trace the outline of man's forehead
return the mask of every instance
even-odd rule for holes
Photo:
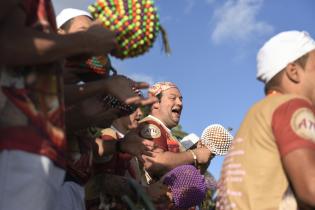
[[[182,96],[181,93],[179,89],[175,87],[171,88],[170,88],[166,90],[162,91],[162,95],[169,95]]]

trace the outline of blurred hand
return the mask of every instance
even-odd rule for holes
[[[199,164],[204,164],[208,163],[211,159],[211,154],[212,154],[210,150],[208,148],[204,147],[201,147],[193,150],[197,157],[197,160]]]
[[[92,169],[92,167],[93,155],[91,150],[89,153],[82,154],[80,158],[77,160],[73,162],[69,162],[67,168],[68,172],[73,175],[75,175],[76,179],[77,177],[81,183],[82,184],[86,184],[89,179],[91,175]]]
[[[164,150],[160,148],[156,148],[152,151],[148,152],[148,154],[145,154],[141,156],[144,169],[158,176],[162,175],[167,172],[167,168],[165,167],[165,163],[169,162],[169,156],[165,154]]]
[[[139,136],[139,135],[134,129],[126,134],[124,138],[121,142],[120,144],[120,148],[122,152],[125,152],[138,157],[141,157],[142,154],[149,155],[150,155],[150,152],[148,151],[152,151],[154,149],[155,145],[153,141],[145,139]]]
[[[136,92],[137,89],[145,89],[149,87],[149,84],[145,82],[136,82],[125,76],[121,75],[117,75],[109,78],[105,81],[105,90],[110,94],[111,94],[126,104],[131,105],[142,106],[152,104],[157,101],[157,98],[155,97],[144,98],[138,95]]]
[[[147,192],[150,197],[151,198],[153,202],[157,202],[161,201],[165,199],[167,195],[168,187],[166,185],[162,184],[163,183],[159,181],[149,185],[147,188]]]
[[[98,55],[107,54],[114,49],[116,44],[115,37],[115,33],[105,28],[99,20],[97,20],[92,23],[92,25],[84,32],[86,37],[85,41],[85,45],[88,50],[87,51],[91,53],[93,55]]]

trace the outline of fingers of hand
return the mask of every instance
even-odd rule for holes
[[[142,143],[145,147],[147,150],[153,150],[155,147],[156,146],[154,142],[149,140],[144,139],[142,142]]]
[[[134,97],[130,97],[124,100],[124,103],[128,105],[134,104],[135,105],[140,105],[142,100],[144,100],[139,96],[132,96]]]
[[[149,151],[144,151],[146,150],[142,151],[142,155],[144,155],[146,157],[154,157],[154,153],[153,153]]]
[[[158,101],[159,100],[155,97],[150,97],[146,98],[145,99],[143,98],[140,102],[141,105],[143,106],[152,104]]]
[[[145,89],[149,87],[149,84],[145,82],[135,82],[134,87],[138,89]]]

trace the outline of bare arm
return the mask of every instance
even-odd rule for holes
[[[72,34],[63,35],[59,35],[55,33],[45,33],[25,26],[26,14],[20,7],[15,7],[10,14],[10,18],[6,18],[1,25],[0,36],[0,44],[2,48],[0,55],[0,63],[7,65],[27,65],[45,63],[53,61],[74,55],[81,54],[88,54],[92,55],[97,54],[105,54],[109,52],[113,49],[115,44],[114,35],[115,34],[105,29],[96,21],[86,32],[80,32]]]
[[[283,158],[283,162],[284,168],[287,174],[297,196],[302,202],[314,208],[315,206],[315,151],[308,149],[299,149],[294,151],[293,151],[288,154]]]
[[[150,155],[149,151],[153,150],[154,146],[154,142],[151,141],[143,138],[138,135],[135,131],[130,131],[121,139],[119,139],[119,152],[129,153],[131,155],[136,156],[140,156],[141,154],[145,154]],[[105,141],[98,138],[95,141],[98,146],[98,154],[100,157],[113,154],[117,152],[117,146],[118,140],[114,139]]]
[[[76,85],[65,85],[65,105],[71,105],[97,94],[97,95],[110,94],[114,96],[123,102],[127,104],[144,105],[153,104],[157,99],[152,97],[150,98],[143,98],[138,96],[134,90],[135,89],[143,89],[148,88],[149,84],[144,82],[135,82],[130,79],[126,77],[121,75],[116,75],[118,76],[113,76],[107,79],[89,82],[84,85],[80,86]]]
[[[189,151],[182,152],[178,153],[171,152],[165,151],[167,152],[161,152],[155,153],[150,157],[144,156],[143,158],[145,161],[144,165],[145,169],[149,171],[152,174],[160,176],[164,174],[170,170],[178,166],[186,164],[194,164],[194,158],[191,152]],[[199,148],[193,150],[197,157],[197,162],[201,164],[207,163],[210,158],[211,154],[210,150],[206,148]]]

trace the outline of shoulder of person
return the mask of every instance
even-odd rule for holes
[[[295,103],[297,101],[304,101],[308,103],[309,104],[311,104],[311,101],[305,97],[300,95],[294,94],[279,94],[274,96],[268,97],[266,97],[266,101],[271,101],[279,104],[280,105],[288,102],[289,103]]]
[[[154,139],[159,138],[161,137],[164,130],[163,126],[161,125],[157,122],[151,119],[146,119],[141,122],[139,126],[140,134],[143,138],[150,139]]]
[[[101,137],[103,138],[107,138],[105,137],[110,138],[117,139],[117,135],[116,131],[111,128],[104,128],[106,129],[102,129],[101,132]]]
[[[273,115],[274,111],[276,111],[279,107],[283,106],[287,106],[299,104],[303,104],[306,106],[311,106],[311,102],[306,98],[302,96],[294,94],[277,94],[275,95],[267,96],[263,99],[254,104],[249,111],[249,113],[253,113],[260,112],[258,113],[264,112]]]

